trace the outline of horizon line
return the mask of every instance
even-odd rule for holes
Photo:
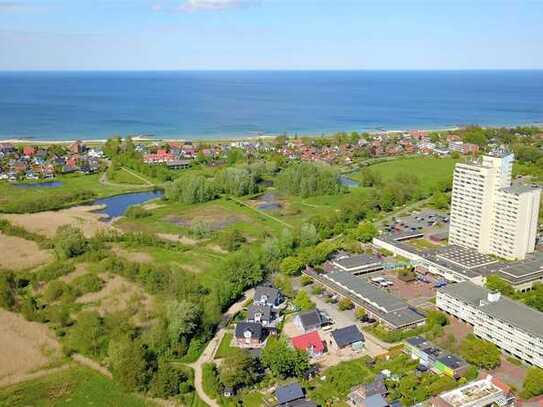
[[[543,71],[543,67],[539,68],[442,68],[438,69],[426,68],[407,68],[403,69],[389,68],[307,68],[289,68],[285,69],[273,68],[201,68],[179,69],[40,69],[0,69],[0,73],[23,73],[46,72],[147,72],[461,72],[508,71],[512,72],[519,71]]]

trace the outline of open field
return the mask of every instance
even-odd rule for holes
[[[124,231],[144,231],[150,233],[159,233],[173,235],[189,235],[192,227],[198,224],[203,225],[211,231],[217,232],[233,228],[237,229],[249,238],[258,239],[262,237],[265,232],[272,233],[280,231],[284,226],[277,222],[233,201],[226,199],[220,199],[200,204],[190,205],[168,202],[152,207],[150,216],[136,220],[130,219],[121,219],[114,224]]]
[[[154,402],[144,400],[132,394],[124,392],[121,388],[112,381],[87,368],[75,366],[74,367],[34,380],[5,388],[0,390],[0,406],[4,407],[33,406],[41,407],[58,406],[115,406],[138,407],[157,406]]]
[[[0,269],[21,270],[31,268],[49,262],[53,260],[53,255],[51,251],[40,249],[37,243],[18,237],[10,236],[0,233],[0,251],[3,255],[0,258]]]
[[[81,229],[87,237],[92,237],[99,231],[104,230],[110,227],[107,223],[101,221],[103,215],[93,212],[101,207],[94,205],[92,206],[80,206],[54,211],[48,211],[29,214],[6,214],[0,215],[14,225],[22,227],[28,231],[49,237],[53,237],[60,226],[71,225],[81,228]]]
[[[0,309],[0,386],[18,382],[25,375],[54,364],[61,360],[62,356],[59,343],[54,336],[45,325],[39,323],[27,321],[20,315]]]
[[[421,185],[424,189],[429,190],[436,185],[447,180],[452,177],[455,163],[459,161],[451,158],[437,158],[415,157],[417,158],[401,159],[376,164],[369,167],[372,171],[381,175],[385,183],[393,179],[400,174],[411,174],[417,176]],[[361,171],[349,175],[352,179],[362,180]]]
[[[100,291],[92,293],[88,293],[78,298],[76,302],[96,310],[103,316],[104,315],[129,309],[133,315],[134,323],[143,322],[149,319],[152,308],[152,298],[143,291],[137,284],[130,281],[121,276],[115,275],[108,275],[106,272],[99,275],[106,283]]]

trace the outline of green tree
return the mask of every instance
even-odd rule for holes
[[[304,268],[305,264],[302,260],[295,256],[291,256],[284,258],[281,262],[280,267],[280,271],[288,275],[296,275]]]
[[[318,241],[318,236],[316,227],[312,224],[305,223],[301,225],[299,233],[299,243],[301,247],[305,247],[315,245]]]
[[[149,389],[149,392],[153,397],[166,398],[172,397],[179,394],[181,384],[187,381],[187,377],[182,373],[172,366],[168,360],[164,358],[160,358],[158,362],[158,367],[152,378]]]
[[[306,372],[309,367],[309,358],[306,352],[297,351],[290,347],[284,338],[270,338],[262,352],[261,359],[263,365],[269,369],[274,376],[282,378],[293,377],[300,377]]]
[[[180,342],[184,338],[186,339],[195,332],[199,322],[200,310],[198,306],[187,301],[179,302],[174,300],[167,303],[166,308],[166,317],[168,321],[168,332],[171,344],[174,346]]]
[[[0,307],[10,310],[13,308],[16,302],[16,280],[14,274],[10,272],[0,272]]]
[[[374,224],[369,222],[365,222],[360,224],[355,228],[350,231],[351,237],[359,241],[366,243],[371,242],[374,237],[378,235],[378,231]]]
[[[343,298],[339,301],[338,305],[338,309],[341,311],[349,310],[354,308],[354,303],[353,305],[352,301],[347,298]]]
[[[108,342],[103,320],[97,311],[83,311],[78,316],[74,327],[70,332],[69,337],[71,348],[83,354],[95,357],[100,357],[106,349]]]
[[[441,192],[437,192],[432,195],[432,197],[430,201],[430,205],[437,209],[447,209],[449,206],[449,198],[445,193]]]
[[[543,394],[543,369],[535,367],[530,367],[528,370],[523,384],[523,388],[521,394],[523,398],[527,399],[538,396]]]
[[[109,365],[114,378],[125,390],[131,392],[144,390],[148,379],[147,374],[147,367],[145,357],[145,353],[143,347],[139,341],[133,341],[126,337],[119,340],[110,342],[108,350]]]
[[[61,259],[71,258],[83,254],[86,250],[88,246],[88,242],[85,238],[80,229],[74,227],[70,225],[65,225],[60,227],[59,227],[54,238],[54,247],[58,257]]]
[[[232,355],[224,359],[224,360],[220,367],[219,374],[220,380],[223,385],[234,388],[237,388],[252,385],[256,380],[256,371],[255,360],[251,357],[247,351],[239,349],[235,351]]]
[[[299,309],[303,311],[308,310],[315,308],[315,304],[312,302],[305,290],[299,290],[294,300],[293,301],[294,305]]]
[[[497,346],[490,342],[476,338],[472,333],[464,338],[460,346],[460,353],[466,361],[480,368],[488,369],[492,369],[496,367],[500,364],[500,351]]]
[[[367,313],[364,308],[360,307],[357,307],[355,310],[355,317],[360,320],[362,320],[366,317]]]

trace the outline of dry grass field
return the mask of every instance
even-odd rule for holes
[[[93,212],[101,207],[100,206],[82,206],[74,207],[57,211],[49,211],[30,214],[6,214],[1,216],[13,224],[22,227],[31,232],[43,235],[49,237],[53,237],[60,226],[68,225],[72,225],[81,229],[87,237],[91,237],[100,231],[109,228],[109,224],[101,221],[103,215]]]
[[[0,253],[2,254],[0,257],[0,269],[21,270],[38,266],[49,262],[53,260],[53,255],[51,251],[40,249],[37,243],[18,237],[5,235],[0,232]]]
[[[62,356],[60,346],[53,333],[44,325],[39,323],[27,321],[20,315],[0,309],[0,387],[18,382],[27,375],[45,367],[50,366],[61,360]]]

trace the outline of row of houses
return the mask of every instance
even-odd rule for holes
[[[103,154],[101,150],[87,148],[82,142],[78,141],[65,148],[57,146],[53,147],[33,146],[34,145],[15,146],[10,143],[0,143],[0,180],[8,180],[13,182],[19,180],[28,180],[51,179],[58,175],[79,172],[86,174],[90,174],[98,171]]]

